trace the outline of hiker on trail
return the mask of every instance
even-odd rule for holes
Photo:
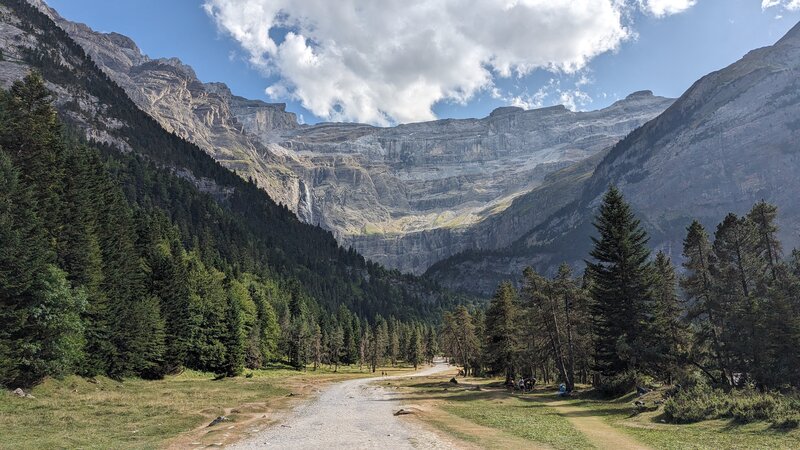
[[[521,377],[518,382],[519,390],[523,393],[525,393],[525,383],[524,378]]]

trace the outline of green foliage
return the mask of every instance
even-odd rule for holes
[[[504,374],[509,381],[515,374],[515,357],[519,346],[517,329],[517,318],[518,310],[516,289],[509,283],[504,281],[498,288],[491,300],[486,312],[485,322],[486,326],[486,332],[484,344],[484,360],[492,374]]]
[[[442,308],[462,301],[425,280],[385,269],[360,257],[354,250],[340,247],[329,232],[300,222],[286,207],[275,203],[257,185],[225,169],[196,146],[164,130],[129,99],[60,27],[27,1],[12,0],[4,4],[16,16],[23,31],[36,35],[38,45],[23,56],[25,63],[38,69],[0,95],[0,280],[0,384],[32,385],[43,377],[73,370],[88,376],[107,374],[116,378],[134,375],[156,378],[188,368],[229,375],[284,359],[302,369],[312,355],[312,331],[320,327],[318,359],[332,364],[364,362],[364,330],[374,326],[365,319],[378,316],[395,317],[402,328],[411,320],[431,321]],[[83,131],[70,128],[73,115],[64,114],[65,128],[52,104],[47,82],[99,99],[104,116],[126,124],[109,132],[133,150],[124,153],[105,144],[80,142]],[[37,370],[23,373],[17,354],[34,354]],[[50,341],[62,356],[37,348],[39,338],[61,332]],[[47,317],[59,317],[66,329],[58,329],[34,313],[49,305]],[[385,356],[384,340],[373,346],[377,360]],[[193,182],[206,179],[213,188],[202,193]],[[72,336],[75,313],[82,338]],[[51,310],[53,298],[66,299],[55,304],[63,310]],[[384,338],[385,322],[374,336]],[[60,270],[62,281],[49,268]]]
[[[588,271],[591,277],[591,293],[593,300],[593,321],[595,336],[596,369],[604,375],[612,376],[643,365],[648,344],[646,313],[652,298],[652,269],[649,260],[650,252],[647,246],[648,236],[619,191],[612,185],[605,195],[594,224],[600,238],[592,238],[594,248],[591,253],[594,262],[587,262]]]
[[[7,386],[31,386],[46,377],[77,372],[89,376],[160,378],[188,367],[234,377],[245,367],[259,368],[284,356],[300,369],[312,358],[311,330],[318,330],[315,362],[356,362],[359,337],[353,326],[361,324],[342,301],[332,305],[342,323],[326,323],[323,304],[310,295],[317,287],[335,285],[333,298],[325,287],[323,302],[337,297],[355,299],[363,311],[385,307],[369,298],[404,299],[410,294],[396,290],[414,279],[389,283],[391,275],[372,265],[374,277],[346,276],[365,264],[354,252],[343,252],[327,234],[300,224],[251,185],[217,174],[247,197],[214,199],[147,160],[106,149],[102,152],[65,138],[41,76],[32,73],[0,96],[0,142],[12,151],[0,153],[0,381]],[[275,243],[295,240],[290,259],[285,251],[276,259]],[[246,215],[262,204],[260,219]],[[305,244],[320,239],[328,244],[309,247]],[[154,136],[168,144],[161,129]],[[384,338],[386,323],[382,323],[378,337]],[[379,359],[383,357],[383,347],[375,347]],[[275,310],[280,308],[287,312],[282,319]],[[404,315],[418,313],[405,307]],[[332,259],[337,270],[328,271]],[[323,259],[326,269],[316,270]],[[287,343],[282,354],[279,341]]]
[[[664,411],[665,417],[670,421],[676,423],[690,423],[713,419],[730,419],[741,424],[762,421],[771,422],[776,428],[793,428],[797,426],[800,415],[800,401],[797,397],[774,393],[761,393],[750,390],[733,390],[728,392],[718,389],[712,389],[706,385],[698,385],[690,388],[681,390],[665,402]]]

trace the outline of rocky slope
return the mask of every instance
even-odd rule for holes
[[[352,124],[325,124],[272,133],[270,137],[275,146],[302,156],[310,165],[293,168],[309,190],[309,200],[298,208],[300,215],[335,231],[338,237],[368,257],[394,267],[414,272],[424,271],[431,263],[460,251],[473,248],[498,248],[510,243],[528,228],[525,222],[502,219],[514,199],[540,186],[547,175],[598,153],[668,106],[672,101],[640,91],[598,112],[572,112],[562,106],[526,111],[519,108],[500,108],[484,119],[446,120],[381,128]]]
[[[512,107],[500,108],[484,119],[448,120],[380,128],[359,124],[323,124],[302,127],[283,104],[271,104],[234,96],[224,83],[201,83],[192,69],[176,59],[152,59],[144,55],[131,39],[116,33],[97,33],[85,25],[68,22],[38,0],[31,0],[57,22],[117,84],[125,90],[133,101],[168,130],[198,145],[225,166],[246,177],[251,177],[277,201],[283,203],[305,221],[331,230],[340,242],[353,247],[368,258],[394,268],[419,273],[438,260],[464,250],[502,248],[530,228],[529,218],[508,210],[514,199],[539,187],[547,175],[597,154],[667,108],[672,101],[640,91],[600,111],[572,112],[561,106],[527,111]],[[533,208],[540,212],[550,211],[544,204]],[[560,206],[564,197],[547,200]]]
[[[800,71],[800,28],[799,24],[774,45],[752,51],[736,63],[700,79],[663,113],[615,145],[586,180],[572,203],[540,224],[511,246],[501,251],[463,255],[441,263],[431,269],[431,275],[451,286],[467,286],[470,290],[488,292],[499,279],[517,277],[525,265],[532,265],[546,271],[563,259],[579,265],[590,247],[591,219],[605,189],[611,182],[621,189],[651,233],[651,246],[666,249],[676,259],[680,259],[681,243],[685,228],[694,217],[700,220],[712,231],[727,212],[743,213],[762,198],[779,206],[780,237],[788,249],[800,244],[800,205],[797,195],[800,190]]]

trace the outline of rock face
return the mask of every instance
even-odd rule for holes
[[[125,90],[133,101],[166,129],[198,145],[225,166],[253,180],[277,201],[286,205],[304,221],[330,229],[342,244],[352,246],[367,258],[404,271],[420,273],[439,260],[465,250],[501,248],[519,238],[529,227],[526,215],[510,209],[514,199],[540,187],[548,175],[597,154],[667,108],[673,102],[646,91],[635,93],[607,108],[590,112],[572,112],[561,106],[526,111],[515,107],[498,108],[484,119],[446,120],[381,128],[360,124],[329,123],[302,127],[283,104],[272,104],[233,95],[225,84],[199,82],[193,70],[176,59],[150,59],[142,53],[131,39],[116,33],[97,33],[85,25],[69,22],[37,0],[32,0],[61,26],[110,77]],[[533,210],[549,212],[548,205],[536,205]],[[552,204],[562,204],[558,199],[550,199]]]
[[[492,254],[465,255],[439,264],[431,270],[431,275],[450,286],[468,285],[471,291],[488,292],[499,279],[517,277],[525,265],[533,265],[545,272],[563,260],[579,265],[590,248],[591,219],[607,186],[612,183],[621,189],[651,234],[651,246],[663,249],[679,261],[685,229],[692,219],[699,219],[711,232],[728,212],[746,213],[755,202],[763,199],[779,206],[779,235],[787,249],[800,245],[800,202],[796,199],[800,188],[800,73],[800,28],[800,23],[774,45],[752,51],[736,63],[700,79],[667,110],[614,146],[585,180],[571,204],[538,225],[510,247]],[[478,274],[482,275],[480,282],[473,281]]]

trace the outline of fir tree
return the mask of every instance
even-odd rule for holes
[[[409,362],[413,365],[415,370],[417,369],[419,364],[423,363],[423,352],[421,336],[418,327],[412,324],[410,337]]]
[[[486,334],[484,348],[485,360],[492,374],[504,374],[507,381],[512,380],[515,375],[515,359],[518,348],[516,324],[517,307],[516,300],[516,292],[510,283],[505,282],[500,284],[491,300],[486,312],[485,323]]]
[[[593,299],[596,369],[606,376],[610,376],[639,367],[646,347],[647,329],[645,313],[651,300],[652,275],[649,260],[650,253],[647,247],[648,236],[619,191],[612,185],[605,195],[594,225],[600,237],[592,237],[594,247],[590,254],[594,260],[586,264],[592,277],[591,294]]]
[[[722,341],[724,326],[724,310],[713,290],[713,282],[710,262],[712,250],[708,235],[703,226],[697,221],[693,221],[687,229],[687,235],[683,243],[683,250],[685,275],[681,278],[680,283],[691,307],[687,312],[687,318],[696,323],[696,331],[694,335],[695,344],[690,358],[691,362],[699,367],[715,382],[728,382],[731,376],[728,359]]]
[[[683,322],[683,310],[678,297],[677,288],[677,277],[673,266],[669,258],[664,253],[659,251],[656,256],[654,263],[654,284],[653,289],[654,301],[652,315],[652,324],[650,332],[655,337],[654,346],[651,351],[651,360],[658,369],[659,377],[669,384],[671,384],[683,363],[687,349],[688,331]]]

